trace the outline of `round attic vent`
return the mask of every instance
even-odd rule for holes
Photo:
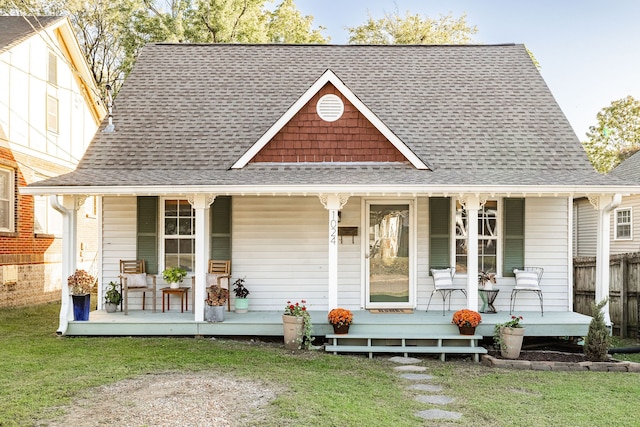
[[[336,95],[332,94],[328,94],[321,97],[318,102],[316,107],[319,117],[323,120],[328,122],[332,122],[338,120],[342,115],[344,111],[344,105],[340,97]]]

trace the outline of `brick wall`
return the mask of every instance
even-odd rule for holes
[[[253,159],[252,162],[378,162],[402,162],[407,160],[332,84],[328,83],[307,103]],[[334,94],[340,97],[344,104],[344,112],[341,118],[333,122],[323,121],[316,112],[317,101],[325,94]]]
[[[20,194],[16,188],[15,219],[15,233],[0,233],[0,265],[17,265],[18,269],[17,283],[4,284],[3,271],[0,267],[0,307],[15,307],[49,302],[59,300],[61,288],[63,282],[61,262],[62,258],[62,238],[49,235],[38,235],[34,233],[34,197]],[[70,170],[43,160],[11,152],[8,148],[0,146],[0,164],[15,169],[16,187],[21,187],[33,181],[33,167],[54,174],[66,172]],[[79,229],[84,230],[90,229],[95,232],[96,218],[86,218],[83,211],[79,216]],[[96,250],[97,234],[92,235],[84,231],[84,247]],[[94,254],[87,253],[86,248],[82,256],[92,259]],[[84,222],[88,222],[90,227],[80,226]]]

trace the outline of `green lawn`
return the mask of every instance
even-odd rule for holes
[[[0,426],[46,424],[46,420],[59,414],[59,406],[70,403],[86,389],[143,374],[163,372],[168,370],[222,372],[229,373],[239,378],[259,380],[273,385],[276,389],[290,391],[279,395],[269,406],[267,420],[261,419],[259,425],[278,426],[288,425],[311,426],[414,426],[433,425],[550,426],[637,425],[637,407],[640,400],[640,375],[628,373],[579,373],[497,370],[459,359],[443,363],[434,358],[428,358],[424,364],[435,378],[432,382],[443,386],[445,394],[457,400],[443,408],[464,413],[462,420],[426,422],[412,415],[417,411],[439,407],[417,402],[414,398],[416,392],[407,389],[408,381],[401,379],[384,357],[371,360],[361,356],[334,356],[315,351],[287,352],[281,345],[262,345],[241,341],[186,338],[65,338],[56,336],[59,303],[23,309],[5,309],[0,311]]]

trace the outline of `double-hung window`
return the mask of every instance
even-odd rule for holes
[[[498,225],[498,200],[488,200],[481,208],[478,212],[478,269],[482,271],[493,272],[497,272],[498,248],[500,233]],[[456,268],[459,273],[463,273],[467,271],[468,254],[468,222],[467,211],[459,201],[456,201],[455,216],[455,250]]]
[[[632,240],[632,208],[616,209],[615,212],[615,240]]]
[[[190,272],[194,271],[195,239],[195,212],[188,200],[182,199],[165,199],[162,204],[163,210],[163,236],[164,268],[173,267],[181,267]]]
[[[0,231],[9,232],[14,232],[14,203],[15,195],[14,172],[12,169],[0,168]]]

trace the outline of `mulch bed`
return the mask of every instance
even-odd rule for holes
[[[588,361],[583,353],[575,353],[544,350],[525,350],[520,352],[520,357],[516,359],[508,359],[510,360],[539,361],[564,362],[575,363],[584,362]],[[503,359],[500,354],[500,352],[490,351],[488,354],[498,359]],[[618,362],[613,359],[608,362]]]

